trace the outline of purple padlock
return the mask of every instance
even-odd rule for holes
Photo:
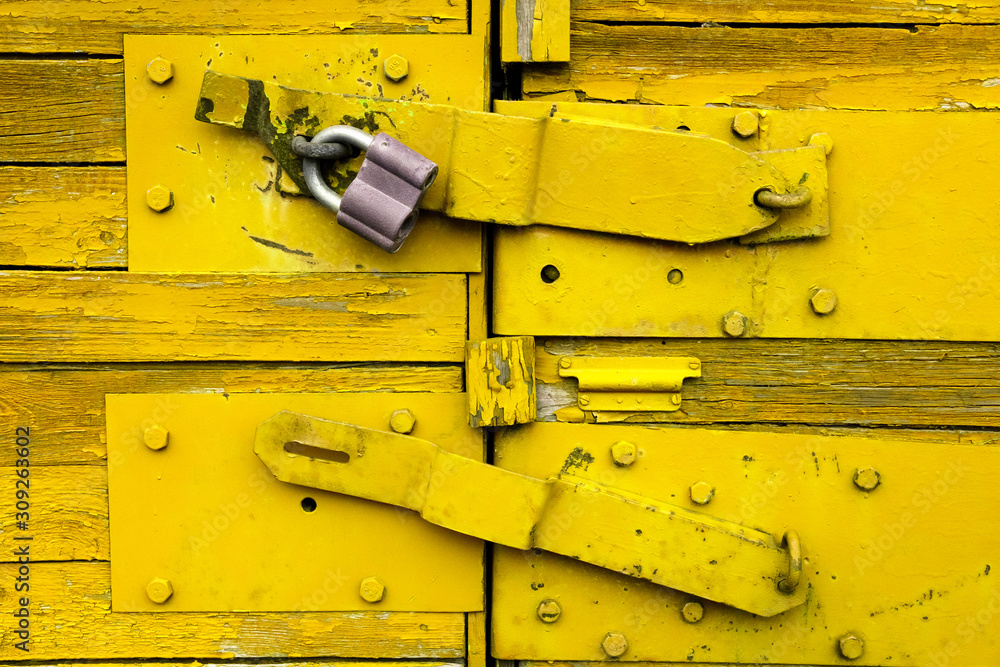
[[[337,213],[338,223],[390,253],[396,252],[410,233],[418,216],[418,208],[427,190],[434,181],[438,171],[437,165],[387,134],[381,133],[373,137],[359,128],[341,125],[326,128],[313,137],[311,143],[340,143],[355,147],[365,152],[365,158],[355,178],[346,189],[342,197],[330,188],[322,177],[318,159],[303,158],[303,172],[309,192],[321,203]]]

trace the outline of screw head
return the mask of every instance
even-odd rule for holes
[[[734,310],[724,315],[722,323],[724,332],[727,336],[734,337],[741,337],[746,333],[747,321],[746,316],[739,312]]]
[[[690,498],[694,503],[701,505],[705,505],[711,500],[714,495],[714,487],[703,481],[698,481],[690,486],[689,492]]]
[[[814,291],[810,299],[810,304],[814,312],[819,315],[825,315],[831,313],[836,308],[838,301],[836,294],[831,289],[821,288]]]
[[[158,184],[147,190],[146,197],[146,201],[149,208],[157,212],[164,212],[170,209],[174,203],[172,191],[165,186]]]
[[[732,124],[732,131],[738,136],[744,138],[748,138],[754,135],[758,132],[759,122],[757,114],[751,111],[744,111],[737,114],[734,118]]]
[[[619,657],[627,651],[628,647],[628,643],[626,638],[621,632],[613,631],[606,634],[602,642],[602,647],[605,653],[610,657]]]
[[[384,60],[384,72],[387,78],[394,82],[398,82],[407,77],[409,72],[409,68],[408,61],[397,53]]]
[[[153,425],[144,430],[144,442],[149,449],[156,450],[161,450],[167,446],[169,437],[169,432],[163,426],[157,425]]]
[[[567,357],[562,357],[559,362],[560,368],[570,368],[572,364],[571,358]]]
[[[827,155],[829,155],[833,148],[833,142],[831,137],[826,133],[816,133],[811,135],[807,143],[810,146],[823,146]]]
[[[849,633],[841,637],[838,642],[838,647],[840,655],[846,659],[853,660],[860,658],[864,651],[864,646],[863,642],[858,636],[853,633]]]
[[[416,419],[412,412],[408,409],[404,408],[396,411],[391,415],[389,424],[391,429],[396,433],[405,434],[411,433],[415,426]]]
[[[370,603],[376,603],[382,600],[385,592],[385,585],[379,578],[374,576],[365,578],[361,581],[360,588],[360,596],[366,601]]]
[[[615,465],[621,467],[626,467],[632,465],[635,461],[637,457],[637,449],[634,444],[626,441],[620,441],[611,446],[611,452],[612,459]]]
[[[704,611],[702,603],[697,602],[689,602],[684,604],[681,611],[683,620],[689,623],[698,623],[703,617]]]
[[[545,623],[553,623],[557,621],[561,614],[561,608],[557,601],[551,599],[547,599],[538,604],[537,611],[538,618]]]
[[[173,595],[173,590],[171,582],[165,578],[156,577],[147,584],[146,591],[148,596],[151,601],[157,604],[163,604]]]
[[[147,73],[149,78],[155,83],[161,85],[172,79],[174,73],[172,63],[164,58],[158,57],[150,61],[147,67]]]
[[[579,405],[585,406],[589,404],[590,400],[589,395],[583,394],[578,394],[578,401]]]
[[[873,468],[862,468],[855,471],[853,478],[853,482],[860,490],[871,491],[880,485],[880,473]]]

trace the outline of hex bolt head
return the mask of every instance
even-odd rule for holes
[[[537,611],[537,615],[540,620],[546,623],[553,623],[557,621],[561,614],[561,608],[557,601],[551,599],[547,599],[538,604]]]
[[[681,611],[683,620],[688,623],[698,623],[703,617],[704,613],[704,609],[701,603],[697,602],[689,602],[684,604]]]
[[[382,600],[385,592],[385,585],[379,578],[374,576],[365,578],[361,581],[360,588],[360,596],[366,601],[370,603],[376,603]]]
[[[602,642],[602,647],[607,656],[615,658],[621,656],[628,650],[628,643],[626,638],[621,632],[613,631],[606,634]]]
[[[398,82],[407,77],[409,72],[409,65],[407,59],[395,53],[384,61],[384,73],[387,78],[394,82]]]
[[[751,111],[744,111],[737,114],[734,118],[732,124],[732,131],[738,136],[742,138],[748,138],[756,134],[759,128],[759,122],[757,114]]]
[[[147,72],[148,76],[154,83],[162,85],[171,79],[174,75],[173,66],[171,62],[161,57],[157,57],[150,61],[147,67]]]
[[[703,481],[698,481],[690,486],[689,493],[690,499],[695,503],[699,505],[704,505],[708,504],[714,495],[714,487]]]
[[[627,467],[632,465],[635,461],[637,457],[637,449],[634,444],[626,441],[620,441],[611,446],[611,452],[612,459],[615,465],[621,467]]]
[[[827,155],[829,155],[833,149],[833,142],[831,137],[826,133],[816,133],[811,135],[807,143],[810,146],[823,146]]]
[[[162,185],[158,184],[147,190],[146,197],[146,202],[149,208],[157,212],[164,212],[172,208],[174,202],[172,190]]]
[[[157,604],[163,604],[173,595],[173,590],[171,582],[165,578],[156,577],[147,584],[146,591],[148,596],[151,601]]]
[[[153,425],[144,430],[144,442],[149,449],[156,450],[161,450],[167,446],[169,438],[169,433],[167,429],[159,425]]]
[[[408,409],[404,408],[396,411],[391,415],[389,423],[392,430],[397,433],[404,434],[408,434],[412,432],[415,426],[416,419],[412,412]]]
[[[880,473],[873,468],[860,468],[854,473],[853,480],[854,484],[860,489],[866,491],[871,491],[880,485]]]
[[[838,649],[841,656],[849,660],[854,660],[859,658],[863,655],[864,649],[863,641],[856,635],[852,633],[848,633],[840,638],[838,642]]]
[[[722,324],[724,333],[728,336],[736,338],[741,337],[746,333],[747,324],[747,320],[746,316],[739,312],[734,310],[727,313],[723,316]]]
[[[831,313],[837,307],[838,301],[836,294],[831,289],[821,288],[814,291],[810,299],[810,304],[814,312],[819,315],[825,315]]]

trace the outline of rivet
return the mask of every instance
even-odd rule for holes
[[[385,592],[385,586],[380,578],[372,576],[362,579],[360,586],[360,596],[366,601],[370,603],[376,603],[382,600]]]
[[[408,61],[397,53],[384,60],[384,71],[387,78],[394,82],[398,82],[407,77],[409,70]]]
[[[862,468],[855,471],[853,478],[853,482],[860,490],[871,491],[880,485],[880,473],[873,468]]]
[[[167,429],[159,425],[154,425],[145,429],[144,434],[144,442],[149,449],[156,450],[161,450],[167,446],[169,438],[169,433]]]
[[[547,599],[538,604],[537,611],[537,615],[540,620],[546,623],[553,623],[557,621],[561,614],[561,608],[557,601],[551,599]]]
[[[734,310],[724,315],[722,323],[724,332],[727,336],[734,337],[741,337],[746,333],[747,317],[740,312]]]
[[[831,137],[826,133],[816,133],[811,135],[807,143],[811,146],[823,146],[826,154],[829,155],[833,148],[833,142]]]
[[[578,395],[578,403],[584,406],[588,405],[590,401],[589,395],[583,394]]]
[[[157,84],[161,85],[172,79],[174,73],[172,63],[164,58],[158,57],[150,61],[147,66],[147,74],[150,80]]]
[[[620,441],[611,446],[611,452],[612,459],[615,465],[621,467],[626,467],[632,465],[635,461],[637,457],[637,449],[634,444],[626,441]]]
[[[681,611],[683,620],[689,623],[697,623],[703,618],[704,610],[702,604],[698,602],[689,602],[684,604]]]
[[[750,111],[744,111],[737,114],[734,118],[732,124],[732,131],[738,136],[742,138],[748,138],[756,134],[759,127],[758,115]]]
[[[810,299],[810,304],[814,312],[819,315],[825,315],[831,313],[837,307],[838,301],[836,294],[831,289],[821,288],[814,291]]]
[[[671,395],[670,400],[672,404],[676,405],[680,405],[681,401],[682,403],[682,398],[680,394],[675,393]]]
[[[689,363],[689,368],[692,370],[696,370],[700,368],[700,362],[696,361],[694,361]]]
[[[157,212],[164,212],[172,208],[174,201],[172,190],[162,185],[158,184],[147,190],[146,197],[146,202],[149,208]]]
[[[572,364],[572,360],[568,357],[562,357],[559,363],[560,367],[565,368],[570,368]]]
[[[165,578],[156,577],[147,584],[146,591],[148,596],[151,601],[157,604],[163,604],[173,595],[173,590],[171,582]]]
[[[613,631],[606,634],[602,642],[602,647],[605,653],[610,657],[620,657],[628,650],[628,641],[621,632]]]
[[[841,637],[838,642],[838,648],[841,656],[849,660],[854,660],[860,658],[864,651],[864,643],[856,634],[850,633]]]
[[[707,504],[712,498],[714,494],[714,487],[703,481],[698,481],[690,486],[689,493],[690,499],[695,503],[701,505]]]
[[[402,434],[407,434],[411,433],[415,426],[416,419],[412,412],[406,408],[393,412],[389,420],[390,427],[394,432]]]

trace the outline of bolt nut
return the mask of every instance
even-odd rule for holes
[[[157,604],[163,604],[173,595],[173,590],[171,582],[165,578],[156,577],[147,584],[146,591],[148,596],[151,601]]]
[[[602,647],[604,651],[608,656],[613,658],[622,656],[628,650],[628,643],[624,635],[619,632],[613,631],[606,634],[602,642]]]
[[[737,114],[734,118],[732,124],[732,131],[738,136],[744,138],[748,138],[754,135],[758,132],[759,122],[757,114],[751,111],[744,111]]]
[[[398,54],[394,54],[384,61],[384,73],[387,78],[394,82],[398,82],[407,77],[409,72],[409,65],[407,60]]]
[[[545,623],[553,623],[557,621],[561,614],[561,608],[557,601],[551,599],[547,599],[538,604],[537,611],[538,618]]]
[[[811,135],[807,143],[810,146],[823,146],[827,155],[829,155],[833,148],[833,142],[831,137],[826,133],[816,133]]]
[[[814,312],[819,315],[825,315],[830,313],[836,308],[838,301],[836,294],[831,289],[821,288],[814,291],[810,299],[810,304]]]
[[[704,609],[701,603],[697,602],[689,602],[684,604],[681,611],[683,620],[689,623],[698,623],[703,617],[704,613]]]
[[[172,63],[164,58],[158,57],[151,60],[147,66],[147,73],[149,78],[155,83],[161,85],[172,79],[174,73]]]
[[[704,505],[708,503],[714,495],[714,487],[702,480],[691,485],[689,491],[690,499],[695,503],[699,505]]]
[[[860,489],[866,491],[871,491],[880,485],[880,473],[873,468],[860,468],[854,473],[853,480],[854,484]]]
[[[634,444],[626,441],[620,441],[611,446],[611,452],[612,459],[615,465],[621,467],[626,467],[632,465],[635,461],[637,457],[637,449]]]
[[[741,337],[746,334],[747,324],[747,320],[746,316],[739,312],[734,310],[724,315],[722,323],[724,333],[728,336],[736,338]]]
[[[390,418],[390,427],[394,432],[402,434],[408,434],[412,432],[415,426],[416,419],[412,412],[408,409],[402,409],[394,412]]]
[[[360,596],[366,601],[370,603],[376,603],[382,600],[385,592],[385,584],[377,577],[366,577],[361,581],[360,588]]]
[[[854,660],[860,658],[864,651],[864,643],[856,634],[850,633],[841,637],[838,642],[838,648],[841,656],[849,660]]]
[[[153,425],[144,430],[144,442],[149,449],[156,450],[161,450],[167,446],[169,437],[169,432],[163,426],[157,425]]]
[[[146,201],[149,208],[157,212],[164,212],[172,208],[174,201],[172,191],[166,187],[158,184],[147,190],[146,197]]]

